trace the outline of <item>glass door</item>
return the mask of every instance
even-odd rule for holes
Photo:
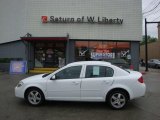
[[[61,67],[65,65],[65,54],[66,46],[65,42],[57,42],[53,41],[55,42],[40,42],[35,44],[35,67],[49,68],[56,67]]]

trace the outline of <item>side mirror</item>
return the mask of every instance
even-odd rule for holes
[[[56,78],[56,76],[54,75],[49,79],[51,80],[55,80]]]

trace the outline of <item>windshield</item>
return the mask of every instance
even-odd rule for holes
[[[43,75],[42,78],[46,77],[52,73],[47,73]]]
[[[116,67],[120,68],[129,73],[130,73],[130,69],[128,69],[121,67],[117,65],[114,66],[118,66]]]
[[[155,58],[155,62],[160,62],[160,60],[156,59]]]

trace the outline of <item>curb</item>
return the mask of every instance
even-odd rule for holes
[[[143,75],[145,75],[147,73],[143,71],[143,72],[140,73]]]

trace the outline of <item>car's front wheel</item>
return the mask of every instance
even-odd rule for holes
[[[43,103],[45,99],[44,100],[44,96],[42,92],[42,91],[36,88],[32,88],[28,90],[27,89],[25,97],[28,103],[34,106],[37,106]]]
[[[109,105],[114,109],[121,109],[125,107],[128,101],[128,98],[126,93],[122,91],[114,91],[112,92],[111,92],[108,98]]]
[[[155,67],[157,70],[159,68],[157,64],[156,63]]]

